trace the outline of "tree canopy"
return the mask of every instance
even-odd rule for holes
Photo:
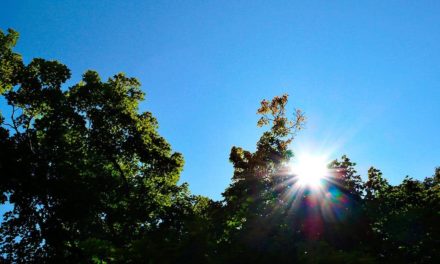
[[[1,229],[1,244],[7,260],[21,262],[57,261],[62,262],[67,259],[77,262],[85,258],[104,258],[110,260],[121,258],[135,248],[137,243],[160,225],[163,216],[186,188],[177,184],[183,164],[183,156],[179,153],[173,153],[169,144],[157,133],[158,123],[150,112],[138,113],[138,104],[144,97],[139,81],[119,73],[103,82],[97,72],[89,71],[84,74],[81,82],[63,90],[62,85],[70,76],[70,69],[58,62],[35,58],[27,66],[20,60],[20,56],[11,50],[17,39],[18,34],[10,30],[8,35],[1,35],[2,61],[1,89],[8,104],[12,109],[11,117],[6,121],[2,118],[1,137],[1,178],[2,201],[8,200],[15,208],[6,214]]]
[[[11,209],[4,214],[0,227],[1,262],[9,263],[316,263],[440,263],[440,167],[435,170],[434,175],[421,181],[406,177],[400,185],[392,186],[378,169],[371,166],[365,179],[356,172],[356,163],[345,155],[328,164],[329,175],[318,192],[298,184],[298,178],[289,170],[289,161],[296,156],[290,145],[307,120],[301,109],[290,112],[287,107],[288,95],[277,96],[270,100],[263,100],[257,112],[261,117],[256,125],[269,127],[259,139],[254,152],[232,146],[229,159],[234,169],[231,183],[224,192],[222,201],[213,201],[206,197],[191,194],[186,183],[177,183],[185,161],[158,132],[158,123],[151,112],[140,112],[138,107],[145,95],[138,80],[119,73],[104,81],[95,70],[85,72],[80,82],[69,87],[64,84],[71,77],[69,68],[59,62],[35,58],[25,65],[21,56],[13,50],[18,38],[17,31],[0,32],[0,94],[8,106],[0,114],[0,201],[2,205],[9,204]]]

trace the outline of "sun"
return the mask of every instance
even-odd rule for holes
[[[321,186],[325,177],[328,176],[327,161],[325,157],[307,154],[303,154],[298,156],[290,166],[291,170],[293,174],[296,178],[299,185],[303,187],[317,188]]]

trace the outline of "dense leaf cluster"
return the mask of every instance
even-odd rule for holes
[[[229,157],[235,171],[231,183],[223,194],[225,200],[216,202],[205,197],[191,195],[186,184],[177,184],[184,163],[182,155],[173,151],[165,139],[157,133],[158,123],[150,112],[139,113],[138,106],[144,95],[137,80],[120,73],[103,82],[95,71],[87,71],[79,83],[67,88],[62,86],[70,77],[70,69],[58,62],[35,58],[27,66],[13,49],[19,36],[17,32],[9,30],[7,34],[0,31],[0,93],[9,107],[0,116],[0,203],[10,210],[4,214],[0,227],[0,262],[9,263],[284,263],[439,263],[440,257],[440,167],[433,176],[420,181],[408,177],[398,186],[391,186],[378,169],[371,167],[365,180],[355,171],[355,163],[345,156],[329,164],[330,178],[319,192],[298,185],[287,165],[293,154],[289,146],[305,122],[305,115],[297,109],[292,119],[287,116],[287,95],[263,101],[257,113],[262,116],[257,125],[271,127],[259,139],[255,153],[234,146]]]

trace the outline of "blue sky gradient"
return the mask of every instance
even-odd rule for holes
[[[294,152],[309,151],[316,154],[328,153],[331,159],[346,154],[358,163],[358,171],[365,176],[369,166],[373,165],[382,170],[391,183],[398,184],[406,174],[419,179],[433,175],[434,168],[440,164],[440,1],[432,1],[251,1],[6,1],[1,4],[0,29],[14,28],[22,34],[15,50],[23,55],[26,62],[35,57],[58,60],[69,66],[73,74],[69,84],[77,83],[86,69],[95,69],[105,78],[119,72],[139,78],[148,97],[141,110],[153,112],[160,124],[160,132],[171,144],[174,150],[183,153],[186,162],[182,180],[188,182],[193,193],[221,200],[221,193],[230,182],[232,175],[232,167],[228,160],[230,148],[235,145],[252,151],[263,130],[256,127],[256,110],[261,100],[285,93],[290,95],[290,106],[303,109],[308,117],[306,129],[299,134],[293,146]],[[0,107],[3,112],[8,110],[2,101]]]

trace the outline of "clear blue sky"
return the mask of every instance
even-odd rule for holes
[[[293,149],[309,149],[312,153],[329,152],[333,159],[347,153],[358,165],[358,169],[364,176],[369,166],[374,165],[382,170],[391,183],[398,184],[406,174],[419,179],[432,175],[435,167],[440,165],[440,1],[297,1],[24,1],[5,1],[0,4],[0,28],[4,30],[11,26],[22,34],[16,51],[21,52],[27,62],[34,57],[60,60],[71,68],[73,75],[72,82],[78,81],[85,70],[94,68],[106,78],[117,72],[124,72],[141,80],[148,99],[142,106],[142,110],[149,110],[158,118],[161,133],[171,144],[174,150],[183,153],[186,163],[181,180],[188,182],[193,193],[220,199],[221,193],[230,182],[233,168],[228,161],[230,148],[234,145],[253,150],[262,130],[256,127],[256,110],[261,99],[284,93],[291,94],[290,106],[304,109],[309,120],[306,129],[300,133]]]

